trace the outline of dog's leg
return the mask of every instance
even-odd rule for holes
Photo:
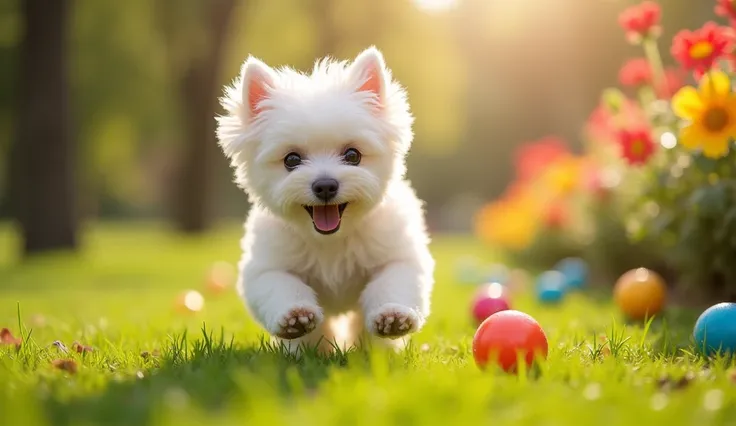
[[[392,339],[398,339],[421,329],[429,312],[429,294],[433,278],[423,271],[421,267],[407,262],[396,262],[388,265],[375,275],[367,285],[361,296],[362,309],[366,314],[365,319],[366,329],[371,333],[380,337]],[[399,339],[405,344],[406,339]]]
[[[289,339],[272,336],[272,341],[279,347],[283,346],[288,352],[299,357],[306,351],[308,352],[314,350],[320,354],[327,354],[332,352],[334,348],[330,342],[334,339],[327,317],[311,332],[300,337]]]
[[[297,339],[314,331],[323,322],[323,313],[317,302],[316,295],[312,289],[295,276],[286,272],[272,271],[255,276],[244,276],[241,280],[241,287],[248,307],[258,322],[272,335],[285,340]]]

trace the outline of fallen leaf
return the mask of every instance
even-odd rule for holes
[[[142,358],[147,359],[151,357],[157,357],[160,355],[160,351],[157,349],[154,350],[150,352],[148,351],[144,351],[140,354]]]
[[[74,360],[70,359],[57,359],[52,361],[52,365],[56,368],[74,374],[77,372],[77,364]]]
[[[610,343],[606,335],[602,334],[598,336],[599,348],[600,348],[599,353],[603,358],[607,357],[611,355]]]
[[[677,390],[682,389],[688,386],[697,376],[692,372],[687,372],[682,378],[676,379],[670,376],[664,376],[660,378],[657,382],[658,388],[664,390]]]
[[[65,353],[68,353],[69,351],[65,344],[59,340],[56,340],[51,344],[61,351]]]
[[[687,374],[675,382],[675,387],[676,389],[680,389],[685,387],[689,385],[696,377],[694,373],[692,372],[688,372]]]
[[[736,384],[736,368],[732,369],[728,372],[728,377],[731,382],[735,384]]]
[[[83,353],[92,352],[93,348],[90,346],[86,346],[79,343],[75,341],[72,346],[78,354],[79,353]]]
[[[0,344],[7,345],[15,345],[16,349],[20,348],[22,341],[22,339],[14,337],[8,328],[3,328],[0,332]]]

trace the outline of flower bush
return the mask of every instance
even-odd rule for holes
[[[682,293],[722,300],[736,300],[736,200],[736,92],[733,85],[736,74],[736,8],[731,0],[714,1],[715,12],[726,22],[705,22],[700,28],[679,30],[671,41],[662,39],[661,9],[658,3],[647,1],[623,10],[618,19],[626,41],[641,48],[642,56],[624,61],[619,73],[620,87],[605,90],[583,129],[584,153],[578,156],[567,151],[564,141],[550,138],[524,145],[517,154],[517,175],[508,192],[482,209],[477,216],[478,235],[490,244],[504,249],[511,259],[529,267],[547,267],[564,255],[579,254],[593,263],[592,268],[610,279],[631,267],[642,266],[674,272],[670,279]],[[660,53],[661,44],[669,44],[668,58]],[[665,60],[676,65],[666,68]]]
[[[476,216],[476,229],[480,238],[504,250],[512,262],[522,267],[541,268],[565,255],[579,255],[589,237],[589,229],[586,225],[585,195],[592,194],[604,197],[604,192],[592,176],[592,164],[589,158],[572,154],[563,140],[555,137],[548,137],[521,146],[517,151],[515,157],[516,176],[514,181],[500,198],[483,207]]]

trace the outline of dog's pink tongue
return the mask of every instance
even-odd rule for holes
[[[320,231],[327,232],[331,231],[338,227],[340,219],[339,209],[337,205],[324,205],[322,206],[313,206],[313,221],[315,225]]]

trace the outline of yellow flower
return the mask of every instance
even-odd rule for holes
[[[579,183],[581,168],[581,162],[579,158],[572,156],[566,156],[557,160],[549,166],[542,178],[542,183],[545,189],[550,191],[548,195],[555,197],[569,194],[575,190]]]
[[[475,219],[475,228],[478,236],[489,243],[514,250],[524,249],[532,242],[536,233],[537,217],[537,207],[531,195],[526,189],[522,191],[495,201],[481,208]]]
[[[730,80],[727,74],[720,71],[710,71],[701,78],[697,91],[694,87],[688,86],[684,87],[675,94],[672,100],[672,107],[675,114],[688,122],[680,131],[680,144],[691,150],[701,149],[704,155],[711,158],[718,158],[727,154],[732,138],[736,138],[736,96],[731,90]]]

